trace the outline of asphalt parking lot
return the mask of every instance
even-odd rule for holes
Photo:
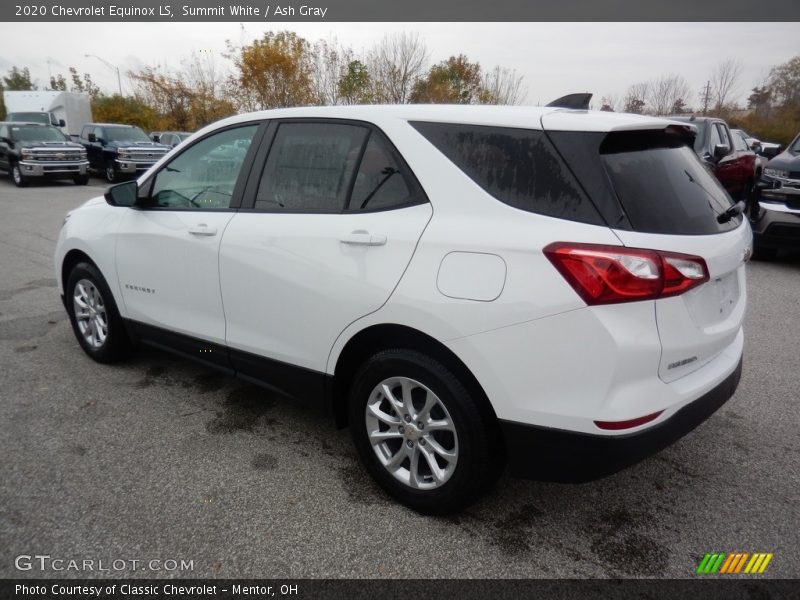
[[[336,431],[325,417],[245,383],[153,350],[141,350],[130,363],[111,367],[93,363],[78,348],[57,293],[52,258],[57,231],[66,212],[102,190],[103,182],[94,178],[90,188],[59,182],[19,190],[2,178],[0,190],[0,577],[87,576],[93,573],[15,570],[15,556],[41,554],[67,559],[193,561],[193,569],[152,572],[126,569],[109,575],[139,576],[248,577],[692,577],[704,552],[773,552],[765,577],[800,578],[800,371],[797,367],[800,328],[800,254],[749,265],[745,371],[735,397],[694,433],[661,453],[615,476],[585,485],[549,484],[502,478],[493,493],[457,517],[426,518],[393,503],[371,481],[359,465],[347,431]]]

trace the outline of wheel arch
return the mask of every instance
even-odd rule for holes
[[[397,324],[376,324],[363,329],[351,337],[344,346],[337,359],[334,371],[330,398],[336,425],[340,427],[347,427],[347,409],[348,393],[354,376],[360,365],[371,356],[383,350],[394,348],[413,350],[429,355],[451,370],[476,397],[483,417],[488,423],[497,423],[497,416],[485,392],[477,379],[463,361],[451,350],[434,338],[414,328]]]
[[[66,284],[70,273],[75,266],[81,262],[88,262],[95,266],[102,273],[102,271],[95,261],[94,261],[83,251],[79,249],[72,249],[66,253],[62,261],[61,268],[61,276],[62,288],[66,294]]]

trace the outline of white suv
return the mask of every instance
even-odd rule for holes
[[[508,463],[512,474],[559,481],[583,481],[612,473],[663,447],[694,428],[732,395],[740,379],[746,291],[744,265],[751,251],[752,233],[735,204],[693,153],[689,128],[655,118],[554,108],[446,106],[363,106],[285,109],[236,116],[207,127],[176,148],[138,180],[113,187],[68,215],[59,237],[55,259],[60,289],[79,344],[98,362],[116,362],[137,342],[155,345],[252,380],[289,397],[325,402],[340,425],[349,425],[365,468],[393,497],[418,510],[432,513],[456,510],[480,495]]]

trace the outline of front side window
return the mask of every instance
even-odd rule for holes
[[[278,127],[259,185],[255,203],[255,209],[283,212],[339,212],[344,209],[350,182],[364,141],[369,131],[366,127],[343,124],[321,123],[283,123]]]
[[[237,180],[250,144],[257,129],[257,124],[222,131],[206,137],[189,147],[163,167],[156,176],[149,198],[145,205],[153,208],[218,210],[229,208]]]

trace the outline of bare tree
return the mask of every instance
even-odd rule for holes
[[[720,62],[714,69],[711,76],[711,92],[715,111],[719,111],[728,107],[734,101],[737,90],[738,81],[740,77],[742,68],[741,64],[739,60],[730,58]]]
[[[419,34],[405,32],[386,36],[368,52],[366,61],[374,89],[372,95],[375,101],[381,103],[408,103],[415,82],[424,74],[429,58],[429,53],[425,43]]]
[[[648,87],[647,102],[650,108],[650,111],[657,115],[665,115],[672,114],[676,107],[682,108],[690,93],[690,86],[682,76],[674,74],[668,74],[650,82]]]
[[[313,44],[311,74],[312,86],[318,102],[323,105],[334,105],[343,103],[339,89],[339,81],[348,73],[348,66],[354,59],[353,50],[342,45],[335,38],[328,40],[320,40]]]
[[[599,110],[604,111],[611,112],[615,112],[619,110],[620,106],[620,97],[616,94],[607,94],[601,97],[601,106]]]
[[[642,82],[630,86],[627,91],[623,102],[623,112],[642,114],[644,112],[649,94],[649,82]]]
[[[482,89],[481,100],[492,104],[515,105],[521,104],[527,98],[528,90],[523,85],[524,76],[517,74],[516,70],[512,70],[498,66],[483,75],[481,85]]]

